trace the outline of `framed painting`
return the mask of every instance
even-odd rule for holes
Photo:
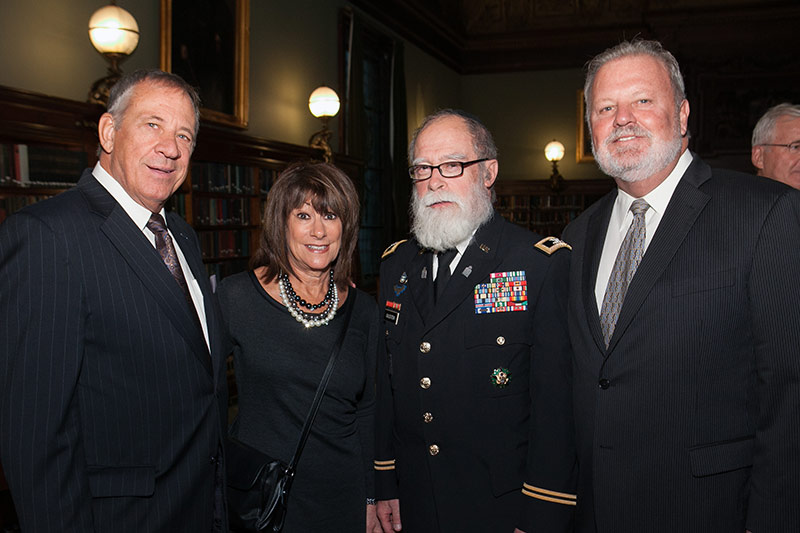
[[[588,131],[587,125],[585,117],[584,92],[582,89],[577,91],[577,120],[576,159],[577,163],[581,163],[594,162],[594,158],[592,154],[591,143],[591,137]]]
[[[163,70],[177,74],[198,89],[201,99],[201,116],[204,120],[244,129],[248,126],[249,100],[249,0],[161,0],[160,37],[160,66]]]

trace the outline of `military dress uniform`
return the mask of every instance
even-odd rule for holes
[[[555,238],[544,239],[509,223],[497,214],[474,234],[440,298],[434,302],[431,253],[414,241],[395,243],[385,252],[381,268],[380,300],[386,339],[378,363],[378,410],[376,424],[376,487],[378,499],[399,498],[403,532],[512,532],[516,526],[527,532],[568,530],[576,501],[576,465],[569,384],[571,359],[566,320],[567,276],[569,265],[569,246]]]

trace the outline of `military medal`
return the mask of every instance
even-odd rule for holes
[[[385,306],[384,319],[397,325],[399,320],[399,316],[401,307],[401,304],[387,300]]]
[[[508,385],[510,381],[511,375],[510,371],[506,368],[497,368],[493,370],[490,378],[494,386],[498,388],[503,388]]]
[[[522,271],[496,272],[490,274],[488,283],[482,283],[475,286],[474,292],[475,314],[486,314],[503,312],[526,311],[528,303],[526,273]]]

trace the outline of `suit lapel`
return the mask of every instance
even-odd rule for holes
[[[84,193],[91,210],[105,218],[100,228],[140,281],[146,290],[158,304],[160,309],[192,348],[192,351],[207,371],[211,375],[211,364],[206,343],[197,320],[191,315],[195,311],[190,308],[181,289],[164,265],[158,253],[140,230],[136,226],[124,210],[91,174],[85,173],[78,185]]]
[[[495,213],[493,217],[488,223],[478,230],[459,262],[440,299],[433,308],[429,319],[426,323],[426,328],[431,329],[453,312],[466,298],[474,295],[474,287],[483,279],[488,276],[501,260],[497,255],[498,246],[502,236],[503,219]]]
[[[221,326],[217,321],[218,316],[214,308],[215,304],[210,280],[201,256],[197,252],[197,247],[195,239],[185,232],[186,222],[178,214],[170,212],[167,216],[169,226],[179,245],[188,265],[200,287],[202,295],[209,341],[207,347],[211,347],[210,353],[215,368],[218,361],[213,361],[213,356],[226,358],[227,354],[218,353],[213,349]],[[217,373],[213,372],[215,379],[217,379]]]
[[[616,191],[600,200],[601,204],[594,212],[589,219],[584,248],[582,279],[582,296],[584,309],[591,334],[601,352],[605,352],[606,348],[603,336],[594,288],[596,284],[598,270],[610,217],[616,197]]]
[[[674,192],[656,232],[628,288],[613,335],[609,344],[608,353],[612,352],[619,339],[624,333],[655,284],[670,263],[681,244],[711,197],[698,189],[698,185],[710,178],[711,174],[710,168],[696,158],[679,182]]]

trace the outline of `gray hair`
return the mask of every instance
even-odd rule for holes
[[[772,107],[765,112],[756,124],[752,134],[752,146],[773,142],[773,135],[778,119],[784,116],[795,118],[800,118],[800,105],[796,105],[788,103],[782,103]]]
[[[440,110],[426,117],[414,132],[408,148],[408,157],[409,163],[413,163],[416,141],[420,133],[429,125],[437,120],[453,116],[462,119],[466,124],[473,141],[473,147],[476,153],[476,158],[497,159],[497,148],[490,132],[476,117],[462,110],[452,109],[449,108]]]
[[[684,80],[678,62],[670,52],[664,49],[660,42],[650,40],[636,39],[631,41],[624,41],[613,47],[606,50],[589,61],[586,66],[587,73],[584,87],[585,117],[591,134],[591,124],[590,120],[593,82],[600,68],[609,62],[620,58],[641,55],[649,55],[662,63],[669,75],[674,96],[676,110],[680,108],[681,103],[686,99]]]
[[[107,110],[114,120],[115,128],[119,128],[129,104],[134,89],[139,83],[150,82],[163,87],[183,91],[189,99],[193,108],[195,119],[195,127],[193,139],[193,147],[196,140],[200,122],[200,99],[196,90],[178,75],[157,69],[140,69],[121,77],[111,89],[107,106]]]

